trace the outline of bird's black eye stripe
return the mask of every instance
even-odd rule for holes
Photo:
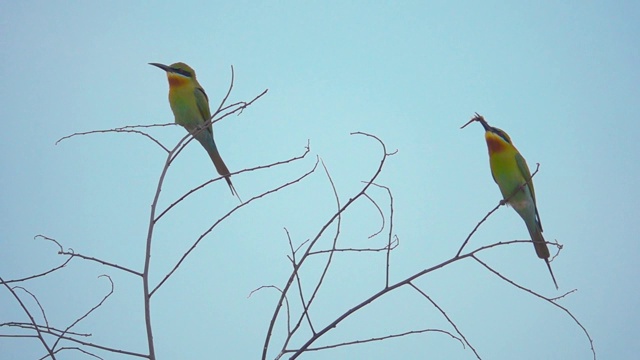
[[[191,77],[191,73],[190,73],[187,71],[182,69],[174,68],[174,72],[183,76],[187,77]]]
[[[501,130],[496,128],[492,128],[494,133],[495,133],[501,137],[504,140],[508,143],[512,143],[511,142],[508,136]]]

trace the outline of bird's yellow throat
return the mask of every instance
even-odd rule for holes
[[[169,73],[167,74],[170,87],[174,88],[175,87],[180,87],[187,84],[190,80],[188,79],[183,76],[175,74]]]
[[[485,134],[485,138],[487,143],[489,154],[492,154],[501,152],[505,150],[506,148],[506,144],[504,140],[499,136],[491,132],[487,131]]]

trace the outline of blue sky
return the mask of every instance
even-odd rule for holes
[[[556,292],[544,266],[527,243],[488,250],[481,258],[515,281],[549,297],[579,289],[561,301],[591,333],[599,359],[626,359],[640,351],[636,336],[640,324],[638,192],[635,185],[640,176],[637,115],[640,96],[640,5],[632,2],[363,2],[153,2],[22,2],[0,3],[1,118],[5,120],[0,143],[0,277],[12,279],[45,270],[63,261],[54,244],[32,239],[39,233],[55,238],[67,248],[141,270],[149,208],[165,155],[144,138],[120,133],[77,137],[55,145],[56,140],[71,133],[130,125],[172,122],[164,73],[146,63],[184,61],[193,67],[213,104],[224,97],[233,64],[236,76],[232,101],[248,100],[268,87],[269,93],[238,117],[228,118],[213,127],[221,153],[232,172],[301,154],[309,139],[312,154],[297,164],[234,176],[235,187],[245,199],[307,172],[319,154],[330,171],[342,203],[351,198],[377,167],[380,151],[375,141],[348,133],[360,130],[379,136],[396,155],[390,157],[378,182],[391,188],[394,196],[394,232],[402,241],[392,255],[391,279],[395,282],[452,256],[475,224],[501,199],[491,177],[482,128],[477,124],[458,130],[476,111],[507,132],[532,167],[541,163],[535,181],[538,204],[546,238],[565,245],[552,265],[561,289]],[[266,290],[246,298],[253,289],[266,284],[283,285],[290,270],[285,226],[297,245],[313,236],[336,209],[328,179],[319,171],[305,181],[241,209],[212,233],[155,297],[152,308],[158,358],[258,358],[278,293]],[[463,261],[422,278],[416,283],[446,310],[484,359],[591,359],[588,340],[570,318],[556,308],[510,286],[471,261]],[[102,298],[110,286],[99,274],[110,274],[116,291],[103,307],[76,328],[94,334],[92,341],[139,352],[146,351],[139,279],[100,265],[74,260],[65,270],[23,285],[39,296],[51,323],[64,327]],[[155,231],[151,280],[156,283],[202,231],[238,203],[220,181],[182,204]],[[362,339],[421,328],[452,330],[436,310],[409,288],[402,288],[336,327],[319,344]],[[384,258],[381,254],[338,254],[313,314],[319,327],[380,289],[383,284]],[[474,353],[442,334],[423,334],[377,343],[307,354],[308,359],[365,358],[424,358],[473,359]],[[164,205],[215,175],[209,159],[197,143],[192,143],[169,171],[160,202]],[[366,239],[380,224],[376,210],[364,200],[345,215],[341,243],[345,247],[376,247],[384,243],[384,238]],[[473,248],[499,241],[529,238],[524,225],[513,209],[500,208],[470,241]],[[36,340],[0,338],[2,353],[9,358],[39,358],[43,352]],[[7,290],[0,290],[0,322],[27,320]],[[179,127],[155,130],[154,135],[172,145],[186,133]],[[320,261],[307,267],[309,282],[318,275]],[[386,193],[372,189],[371,194],[384,206]],[[87,359],[79,352],[67,352],[63,359]],[[284,328],[278,327],[277,344]]]

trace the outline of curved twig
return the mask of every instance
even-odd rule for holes
[[[39,329],[35,320],[30,312],[20,298],[16,293],[13,288],[12,288],[7,284],[3,281],[2,277],[0,277],[0,281],[9,291],[11,293],[22,308],[25,313],[29,318],[37,334],[38,338],[49,355],[54,360],[56,359],[55,355],[44,339],[42,335],[43,332]]]
[[[473,229],[468,235],[459,249],[456,254],[456,256],[459,256],[470,239],[480,226],[487,220],[489,216],[493,214],[498,208],[507,204],[509,200],[526,186],[527,186],[534,176],[538,173],[540,165],[541,164],[537,163],[536,169],[526,181],[522,184],[508,197],[506,199],[500,200],[499,204],[497,205],[482,218],[476,225]]]
[[[245,169],[235,172],[230,173],[230,176],[246,172],[249,172],[273,167],[293,162],[305,158],[310,151],[309,143],[308,143],[303,154],[298,156],[293,157],[286,160],[279,161],[268,164]],[[179,198],[172,203],[157,216],[154,221],[155,222],[159,221],[165,214],[175,206],[181,202],[186,198],[199,190],[216,181],[222,179],[222,177],[216,177],[216,178],[209,180],[198,186],[190,190],[184,194]]]
[[[56,271],[64,267],[71,261],[72,257],[68,257],[64,263],[51,269],[41,273],[17,279],[12,279],[4,281],[0,281],[0,284],[7,284],[16,282],[21,282],[29,280],[47,275]],[[63,250],[62,246],[55,240],[51,238],[47,237],[43,235],[35,235],[34,239],[39,237],[44,239],[55,243],[59,246],[59,250],[58,254],[61,254]]]
[[[450,318],[444,310],[430,297],[424,292],[411,282],[408,284],[413,288],[429,301],[445,318],[454,329],[460,336],[464,342],[474,353],[477,359],[481,359],[478,353],[474,347],[470,343],[466,338],[463,333],[459,330],[456,324]]]
[[[84,314],[77,319],[71,324],[61,333],[56,341],[52,347],[52,349],[55,349],[59,342],[65,335],[68,331],[81,321],[87,317],[95,310],[101,306],[113,293],[114,289],[114,284],[110,276],[102,274],[97,278],[105,277],[109,280],[110,284],[110,291],[104,296],[100,302],[89,310]]]
[[[295,274],[297,273],[307,257],[309,256],[314,246],[320,238],[333,222],[357,200],[364,195],[367,190],[379,175],[389,154],[387,153],[385,144],[377,137],[373,135],[361,132],[355,132],[350,135],[361,135],[375,139],[380,145],[383,151],[383,154],[377,169],[368,181],[358,193],[357,195],[347,201],[321,228],[311,242],[290,276],[283,290],[284,294],[288,292],[295,278]],[[276,306],[269,325],[266,335],[261,359],[266,360],[270,341],[273,331],[284,297],[282,295]],[[317,338],[314,334],[313,339],[307,346]],[[329,330],[326,328],[323,333]]]
[[[154,288],[148,293],[150,298],[171,276],[180,266],[190,253],[195,249],[202,239],[212,231],[218,224],[241,208],[248,205],[254,201],[276,192],[284,188],[299,182],[314,172],[318,165],[317,161],[312,169],[301,176],[291,181],[255,196],[245,202],[238,205],[214,222],[214,224],[202,234],[199,237],[189,249],[184,253],[180,259],[174,266]],[[149,225],[153,226],[153,218]]]
[[[463,348],[465,347],[464,342],[460,338],[449,332],[441,329],[423,329],[421,330],[414,330],[401,333],[372,338],[363,340],[358,340],[335,344],[317,347],[311,347],[306,350],[309,351],[316,351],[329,349],[352,345],[362,344],[370,342],[381,341],[393,338],[402,337],[409,335],[425,333],[430,332],[435,332],[444,334],[448,335],[452,338],[459,341]],[[285,353],[295,352],[295,350],[286,350]]]
[[[562,310],[573,319],[576,324],[580,327],[586,336],[590,344],[590,348],[592,352],[594,360],[596,360],[596,354],[592,338],[587,330],[575,316],[566,308],[560,305],[553,300],[557,299],[562,298],[576,291],[575,289],[568,292],[556,298],[549,298],[542,295],[532,290],[520,285],[504,276],[497,271],[492,268],[482,261],[474,254],[470,256],[488,270],[510,284],[517,288],[535,296],[548,302],[552,304]]]
[[[99,130],[95,130],[83,132],[77,132],[63,137],[59,139],[54,143],[57,145],[64,140],[79,136],[102,133],[130,133],[142,135],[152,141],[157,145],[163,149],[164,151],[169,152],[168,148],[165,146],[158,140],[151,135],[135,128],[144,128],[157,127],[172,126],[177,125],[174,123],[169,123],[165,124],[137,125],[130,125],[117,128]]]

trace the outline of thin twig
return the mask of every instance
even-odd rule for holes
[[[393,250],[399,245],[399,239],[395,236],[390,244],[380,248],[340,248],[332,249],[318,250],[309,252],[310,256],[328,253],[331,252],[378,252],[388,250],[388,249]]]
[[[175,265],[153,289],[148,295],[151,296],[163,285],[180,266],[190,253],[195,249],[202,239],[212,231],[218,224],[241,208],[249,204],[254,201],[262,198],[278,191],[289,186],[299,182],[314,172],[318,165],[317,161],[312,169],[301,176],[291,181],[255,196],[243,203],[238,205],[214,222],[214,224],[202,234],[199,237],[190,248],[186,251]]]
[[[233,65],[231,65],[231,75],[230,84],[227,93],[226,93],[217,109],[211,118],[213,119],[217,114],[221,112],[221,110],[231,93],[233,88],[235,76],[234,69]]]
[[[61,336],[61,339],[79,344],[84,346],[98,349],[109,352],[125,355],[143,358],[150,359],[149,355],[113,348],[97,344],[92,343],[74,338],[66,336]],[[44,331],[42,333],[50,333]],[[59,336],[54,334],[52,335]]]
[[[384,230],[385,224],[385,218],[382,210],[375,200],[372,197],[365,193],[364,196],[374,205],[378,212],[380,216],[381,220],[381,225],[379,230],[368,236],[369,240],[370,239],[380,234]]]
[[[268,168],[297,161],[306,157],[306,156],[310,151],[309,143],[308,143],[303,154],[298,156],[293,157],[286,160],[279,161],[268,164],[245,169],[236,172],[230,173],[230,176],[238,174],[245,172],[249,172]],[[198,186],[190,190],[183,195],[172,203],[155,218],[155,222],[159,221],[167,212],[183,200],[197,191],[212,183],[221,179],[223,177],[218,177],[213,179],[209,180]]]
[[[309,255],[316,243],[333,222],[357,200],[362,197],[381,172],[388,155],[385,144],[377,137],[373,135],[361,132],[355,132],[351,135],[362,135],[376,140],[381,145],[383,152],[379,166],[370,179],[363,187],[356,196],[350,199],[323,225],[309,245],[288,280],[283,290],[286,295],[295,278],[295,274],[299,269],[301,265]],[[284,297],[282,295],[276,306],[269,325],[266,335],[261,359],[266,360],[270,341],[273,331]],[[318,333],[306,344],[307,347],[322,334]],[[324,329],[323,333],[330,329]],[[300,354],[297,352],[294,358]]]
[[[596,360],[596,354],[592,338],[587,330],[575,316],[566,308],[560,305],[553,300],[557,298],[549,298],[542,295],[532,290],[518,284],[504,276],[497,271],[492,268],[482,261],[475,255],[470,256],[488,270],[502,279],[513,286],[548,302],[562,310],[571,317],[574,321],[582,330],[588,339],[593,356],[593,359]],[[574,292],[576,290],[572,290],[559,297],[560,298],[567,296],[569,294]]]
[[[73,350],[78,351],[95,358],[104,360],[103,358],[97,355],[85,350],[78,347],[62,347],[58,349],[53,352],[56,353],[67,350]],[[48,357],[48,355],[46,355],[42,357],[38,360],[42,360]]]
[[[168,148],[159,141],[149,134],[145,132],[134,129],[137,128],[162,127],[167,126],[172,126],[177,125],[174,123],[170,123],[166,124],[137,125],[122,126],[124,127],[108,129],[87,131],[85,132],[77,132],[63,137],[56,141],[54,145],[58,145],[62,141],[74,137],[102,133],[132,133],[141,135],[151,140],[157,145],[167,152],[169,152]]]
[[[29,280],[47,275],[64,267],[71,261],[72,257],[68,257],[64,263],[51,269],[41,273],[29,276],[23,278],[6,280],[5,282],[0,281],[0,284],[7,284],[17,282],[21,282]],[[58,245],[60,249],[59,254],[63,251],[62,247],[56,240],[47,237],[43,235],[36,235],[33,239],[40,237],[46,240],[52,241]]]
[[[32,330],[40,329],[40,333],[47,334],[58,337],[64,340],[76,343],[88,347],[90,347],[110,352],[126,355],[144,358],[149,358],[149,356],[144,354],[109,347],[84,341],[73,337],[61,335],[62,330],[51,328],[48,329],[40,325],[33,326],[33,324],[28,324],[30,326],[20,326]],[[67,335],[90,336],[90,334],[78,334],[71,332],[67,332]],[[0,337],[28,337],[37,338],[37,335],[25,336],[4,336],[0,335]],[[21,324],[28,325],[25,322]]]
[[[285,293],[285,299],[287,318],[287,333],[290,334],[291,332],[291,326],[290,307],[289,302],[287,297]],[[274,285],[263,285],[252,291],[250,293],[248,297],[249,298],[255,293],[263,289],[270,288],[278,290],[281,294],[282,296],[283,292],[283,291],[278,287]]]
[[[382,188],[386,190],[388,194],[390,203],[390,215],[388,239],[388,244],[386,254],[386,258],[385,287],[389,286],[390,278],[390,254],[392,249],[391,246],[392,242],[393,242],[394,206],[393,207],[394,201],[393,196],[391,191],[388,187],[374,183],[373,185]]]
[[[506,205],[510,199],[514,196],[526,186],[527,186],[534,176],[538,173],[540,165],[538,162],[536,169],[530,177],[513,192],[510,196],[505,199],[501,200],[498,205],[497,205],[482,218],[476,225],[472,231],[468,235],[461,246],[455,256],[459,256],[470,239],[477,230],[488,218],[492,214],[500,207]]]
[[[414,280],[434,271],[442,268],[450,264],[470,257],[477,253],[496,247],[509,245],[516,243],[530,243],[530,241],[516,240],[510,241],[500,242],[480,247],[468,253],[458,256],[453,257],[438,264],[423,270],[408,277],[377,292],[350,309],[338,317],[333,321],[320,330],[313,336],[308,339],[306,343],[297,350],[291,358],[291,360],[295,359],[299,356],[313,343],[329,331],[337,327],[338,324],[348,317],[384,295],[398,288],[409,284]]]
[[[408,284],[413,288],[429,301],[445,318],[454,329],[460,336],[467,345],[474,353],[477,359],[481,359],[475,348],[469,342],[464,335],[458,328],[456,324],[451,319],[443,309],[429,296],[414,284],[411,282]]]
[[[303,313],[300,318],[306,317],[309,327],[314,334],[315,332],[312,321],[308,312],[308,308],[307,303],[305,299],[300,277],[299,274],[296,274],[296,281],[301,304],[303,308]],[[291,252],[291,260],[294,270],[297,264],[295,253],[297,252],[294,249],[292,240],[289,231],[285,228],[286,233]],[[284,342],[283,348],[285,348],[290,340],[293,334],[299,326],[300,322],[298,322],[293,330],[289,329],[287,338]]]
[[[58,254],[67,255],[73,257],[78,257],[87,260],[97,262],[101,264],[121,270],[139,276],[143,277],[143,274],[139,272],[125,267],[114,263],[108,262],[104,260],[94,257],[92,257],[73,252],[62,251]]]
[[[420,330],[414,330],[401,333],[394,334],[362,340],[358,340],[336,344],[318,347],[311,347],[306,350],[309,351],[316,351],[329,349],[352,345],[362,344],[370,342],[380,341],[393,338],[402,337],[409,335],[425,333],[430,332],[435,332],[445,334],[460,342],[463,348],[465,347],[463,342],[460,338],[449,332],[444,330],[438,329],[424,329]],[[285,352],[293,352],[296,350],[287,350]]]
[[[40,310],[46,325],[45,325],[48,330],[49,327],[49,323],[47,318],[44,309],[38,299],[35,295],[25,288],[20,286],[15,286],[14,289],[20,289],[29,294],[34,300],[38,306]],[[53,349],[52,350],[56,347],[55,346],[51,348]]]
[[[105,277],[109,280],[110,284],[110,290],[102,299],[98,304],[93,307],[67,327],[58,338],[52,347],[52,349],[55,349],[62,337],[77,324],[84,319],[88,317],[91,313],[97,309],[113,294],[114,288],[114,284],[110,276],[102,274],[97,278]]]
[[[35,320],[30,312],[20,298],[13,289],[9,285],[5,283],[1,276],[0,281],[9,291],[20,305],[27,316],[28,316],[36,331],[38,339],[39,339],[43,346],[51,357],[54,360],[56,359],[55,355],[44,339],[40,330]]]
[[[334,253],[333,251],[330,251],[321,275],[307,303],[303,305],[304,310],[293,330],[294,334],[298,328],[304,316],[308,317],[308,310],[316,297],[327,273],[331,263]],[[329,172],[323,160],[320,160],[326,175],[331,185],[337,208],[339,212],[341,206],[339,197],[337,193],[337,190]],[[340,232],[341,226],[341,216],[338,216],[337,220],[336,229],[331,249],[335,249]],[[294,263],[294,269],[297,279],[299,276],[299,266],[297,269]],[[316,332],[309,319],[309,324],[314,335]]]
[[[31,330],[35,330],[35,329],[32,323],[14,322],[8,322],[6,323],[1,323],[0,327],[6,326],[9,327],[14,327]],[[43,333],[47,333],[55,336],[59,336],[64,331],[51,326],[37,325]],[[67,330],[67,334],[76,336],[89,337],[93,335],[89,333],[79,333],[68,331]],[[38,337],[34,335],[18,335],[4,334],[0,334],[0,337]]]

